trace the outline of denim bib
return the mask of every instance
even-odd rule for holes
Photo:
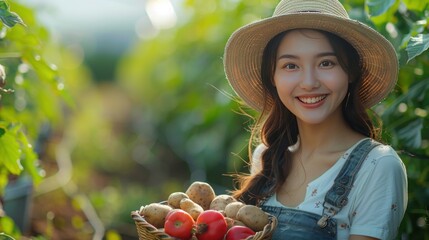
[[[365,139],[357,145],[350,155],[334,181],[333,185],[328,191],[325,197],[323,205],[324,207],[322,215],[317,214],[300,210],[283,207],[266,206],[263,202],[261,208],[266,212],[271,214],[277,218],[278,224],[272,235],[272,240],[292,239],[297,240],[310,240],[314,239],[323,240],[331,240],[336,239],[337,227],[336,221],[333,217],[348,203],[348,195],[353,185],[356,175],[360,169],[367,155],[372,149],[380,144],[370,139]]]

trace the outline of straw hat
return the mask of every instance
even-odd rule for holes
[[[398,62],[395,50],[389,41],[376,31],[363,23],[350,19],[344,7],[336,0],[282,0],[277,6],[272,17],[261,20],[241,27],[232,34],[226,45],[224,57],[224,67],[227,78],[238,96],[242,98],[245,103],[256,110],[261,111],[264,104],[264,94],[260,74],[263,51],[268,42],[279,33],[288,30],[302,28],[317,29],[333,33],[349,42],[358,52],[362,66],[362,74],[363,82],[359,94],[364,106],[369,108],[381,101],[395,87],[398,71]]]

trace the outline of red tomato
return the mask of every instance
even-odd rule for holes
[[[173,237],[178,238],[182,240],[186,240],[191,238],[193,229],[195,222],[191,215],[188,213],[180,209],[176,209],[169,212],[166,218],[166,220],[164,226],[164,232]]]
[[[250,236],[252,236],[256,234],[253,230],[245,226],[234,226],[230,228],[226,234],[226,236],[225,240],[241,240],[245,239]]]
[[[225,219],[223,215],[219,211],[213,210],[207,210],[202,212],[197,219],[196,224],[196,237],[200,240],[223,240],[224,237],[227,231],[227,224]]]

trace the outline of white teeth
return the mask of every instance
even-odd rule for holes
[[[326,98],[326,95],[322,95],[324,96],[310,97],[300,97],[298,98],[301,102],[309,104],[313,104],[321,101]]]

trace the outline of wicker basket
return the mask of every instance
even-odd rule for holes
[[[162,230],[158,229],[147,222],[139,213],[139,211],[131,211],[131,215],[136,224],[138,235],[140,240],[176,240],[164,232]],[[269,214],[269,222],[262,231],[259,231],[253,236],[248,237],[246,240],[270,240],[273,231],[277,225],[277,218]]]

